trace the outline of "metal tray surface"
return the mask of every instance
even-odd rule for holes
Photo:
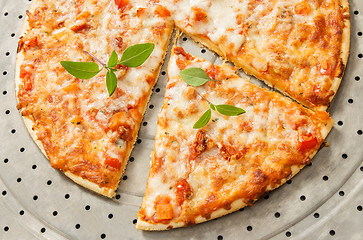
[[[26,12],[32,0],[22,0],[12,1],[0,0],[0,158],[0,239],[200,239],[356,239],[363,239],[363,131],[363,93],[363,0],[350,0],[351,24],[351,50],[348,65],[340,88],[329,110],[330,114],[336,123],[327,139],[330,145],[320,150],[313,160],[311,165],[305,168],[288,183],[260,199],[255,205],[209,222],[190,227],[161,232],[146,232],[135,229],[136,215],[142,201],[147,179],[158,113],[162,105],[166,80],[166,63],[162,69],[162,73],[155,87],[139,133],[139,140],[134,149],[131,158],[115,199],[107,199],[75,184],[59,171],[51,168],[49,162],[42,154],[28,133],[16,108],[16,99],[14,89],[15,63],[17,43]],[[222,62],[215,54],[201,47],[184,35],[178,41],[187,51],[217,63]],[[253,83],[261,83],[252,78]],[[165,63],[169,62],[167,55]]]

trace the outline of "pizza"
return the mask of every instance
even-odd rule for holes
[[[193,38],[226,59],[232,62],[247,73],[253,75],[267,84],[312,109],[326,110],[338,89],[348,59],[350,30],[348,0],[230,0],[202,1],[174,0],[170,7],[176,26]]]
[[[19,42],[17,65],[18,70],[17,85],[18,106],[28,129],[42,151],[49,159],[52,167],[59,169],[78,184],[109,197],[114,196],[135,141],[146,106],[160,70],[173,26],[169,20],[167,9],[150,1],[129,1],[87,0],[70,1],[64,0],[35,0],[27,13],[28,19],[23,30],[23,35]],[[73,77],[60,65],[60,61],[92,61],[92,58],[82,51],[87,50],[105,62],[113,50],[121,54],[127,47],[139,43],[155,43],[155,48],[146,63],[136,68],[130,68],[120,65],[116,73],[118,81],[114,94],[110,97],[105,86],[105,70],[94,78],[83,80]]]
[[[174,47],[168,66],[168,80],[164,104],[159,115],[150,172],[145,195],[138,217],[137,228],[147,230],[163,230],[207,221],[252,204],[265,192],[277,188],[300,171],[315,155],[334,123],[326,111],[339,87],[348,60],[350,27],[348,0],[206,0],[198,1],[176,0],[34,0],[28,12],[18,47],[16,89],[19,109],[31,136],[54,168],[59,169],[78,184],[103,195],[113,198],[134,145],[151,91],[157,80],[173,30],[177,28],[247,73],[254,76],[281,93],[263,89],[238,76],[234,69],[225,64],[216,65],[187,53],[181,47]],[[114,50],[120,56],[128,47],[144,43],[154,44],[154,50],[144,64],[133,68],[118,63],[114,72],[117,80],[114,93],[110,96],[105,82],[108,72],[103,70],[96,76],[86,80],[72,76],[61,66],[61,61],[97,62],[105,63]],[[210,110],[212,119],[201,128],[194,130],[193,125],[211,105],[208,101],[218,104],[227,104],[246,110],[242,115],[226,116]],[[191,87],[180,77],[180,72],[189,68],[201,68],[212,80],[199,87]]]
[[[215,65],[203,59],[188,54],[180,47],[174,47],[168,66],[168,79],[163,106],[159,115],[151,166],[144,199],[138,215],[137,228],[147,230],[164,230],[199,223],[216,218],[252,204],[264,193],[278,187],[294,176],[312,159],[332,127],[333,121],[326,112],[310,110],[277,93],[261,88],[238,76],[233,69],[225,64]],[[246,113],[238,116],[226,116],[214,111],[211,120],[206,126],[199,129],[193,129],[193,125],[204,111],[209,108],[209,104],[205,99],[215,104],[230,104],[244,109]],[[193,87],[184,82],[180,75],[180,71],[192,67],[202,68],[213,80],[199,87]]]

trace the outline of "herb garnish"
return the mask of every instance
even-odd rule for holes
[[[203,96],[197,92],[199,96],[209,103],[209,109],[205,112],[203,114],[199,119],[193,126],[194,129],[198,129],[203,127],[210,121],[211,117],[212,110],[217,111],[222,114],[228,116],[237,116],[246,112],[242,109],[231,105],[226,104],[216,105],[212,103]],[[209,78],[207,74],[203,69],[199,68],[188,68],[181,71],[180,75],[185,82],[189,85],[196,87],[201,86],[209,81],[216,81]]]
[[[89,79],[95,76],[104,68],[107,70],[106,79],[106,86],[110,97],[113,94],[117,86],[117,78],[114,72],[118,70],[114,68],[119,64],[129,67],[137,67],[143,64],[148,58],[151,54],[155,46],[153,43],[146,43],[142,44],[138,44],[130,46],[124,51],[119,62],[117,53],[113,51],[108,61],[107,65],[102,62],[97,58],[87,51],[83,51],[101,64],[102,68],[99,68],[98,64],[91,62],[83,62],[61,61],[61,65],[65,68],[66,71],[75,77],[81,79]]]
[[[188,68],[181,71],[180,74],[183,80],[188,84],[195,87],[200,86],[211,80],[207,74],[203,69],[199,68]]]

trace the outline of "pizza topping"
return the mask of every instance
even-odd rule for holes
[[[212,211],[213,213],[215,203],[217,200],[217,195],[214,193],[209,192],[207,196],[204,203],[201,208],[201,216],[205,218],[206,219],[210,219],[211,217]]]
[[[156,219],[157,221],[164,220],[169,220],[173,218],[173,206],[172,206],[170,197],[166,195],[160,195],[156,198],[154,207],[156,210]]]
[[[315,148],[315,147],[320,145],[316,137],[310,133],[306,135],[300,134],[299,133],[298,144],[298,150],[301,152],[309,151],[310,150]]]
[[[330,61],[326,59],[323,59],[320,63],[318,67],[319,68],[319,72],[323,75],[331,75],[333,72],[334,71],[332,65]]]
[[[33,36],[35,37],[26,38],[28,37],[21,37],[19,41],[18,46],[17,52],[22,51],[26,52],[27,51],[32,48],[36,47],[40,47],[37,36]]]
[[[195,16],[195,21],[207,21],[207,18],[208,16],[205,11],[201,8],[197,7],[192,7],[192,10]]]
[[[213,104],[202,95],[195,90],[196,93],[203,99],[209,103],[209,109],[205,112],[193,126],[194,129],[198,129],[204,127],[210,121],[211,117],[211,110],[215,110],[224,115],[229,116],[237,116],[245,112],[243,109],[233,106],[227,104],[215,105]],[[180,71],[180,75],[185,82],[190,85],[196,87],[204,85],[207,81],[218,81],[216,80],[212,80],[204,70],[200,68],[187,68]],[[215,72],[216,67],[211,67],[212,71],[209,68],[208,72]],[[177,63],[178,66],[178,60]]]
[[[302,1],[296,5],[295,6],[295,13],[305,15],[307,15],[311,13],[311,8],[310,4],[305,1]]]
[[[33,84],[34,78],[33,76],[34,68],[33,66],[29,64],[30,65],[22,65],[20,69],[20,72],[19,77],[25,80],[23,81],[22,85],[22,89],[25,91],[31,91],[33,88]]]
[[[170,15],[170,13],[168,9],[161,5],[158,5],[155,9],[155,15],[161,17],[169,17]]]
[[[178,181],[177,182],[173,189],[175,193],[176,199],[175,201],[178,206],[182,206],[183,202],[186,200],[187,200],[191,199],[192,195],[192,190],[187,180],[186,179],[182,179]]]
[[[215,105],[211,103],[201,95],[200,95],[203,99],[207,101],[209,104],[210,109],[207,110],[199,119],[194,125],[193,127],[194,129],[198,129],[203,127],[206,125],[207,125],[211,118],[211,110],[215,110],[222,114],[226,116],[237,116],[242,114],[246,112],[242,109],[231,105],[223,104],[219,105]]]
[[[122,11],[124,11],[129,5],[129,0],[115,0],[115,3],[119,10],[120,9]]]
[[[108,166],[109,166],[117,170],[120,170],[121,166],[121,164],[119,160],[120,159],[110,157],[106,157],[105,161],[104,162],[105,165]]]
[[[142,44],[137,44],[129,47],[124,51],[118,64],[120,64],[124,65],[128,67],[137,67],[143,64],[149,57],[153,51],[155,46],[153,43],[146,43]]]
[[[180,72],[180,76],[182,77],[185,82],[192,86],[200,86],[211,80],[208,75],[203,69],[199,68],[189,68],[185,69]]]
[[[194,129],[198,129],[203,127],[207,125],[211,118],[211,109],[209,109],[205,112],[204,112],[198,120],[193,126]]]
[[[111,118],[108,126],[111,131],[118,133],[119,138],[125,141],[131,141],[134,137],[132,133],[135,127],[134,122],[138,123],[139,122],[141,117],[142,117],[138,110],[134,109],[130,109],[127,111],[121,111],[114,114]]]
[[[182,56],[187,60],[194,60],[194,57],[190,54],[186,52],[185,51],[182,47],[176,47],[174,48],[174,52],[176,55],[180,55]],[[182,70],[181,68],[180,70]]]
[[[201,130],[199,130],[196,135],[196,139],[193,146],[193,153],[194,151],[197,157],[199,155],[207,149],[208,138],[205,136],[205,132]]]
[[[75,25],[70,28],[72,30],[77,33],[80,32],[84,32],[92,28],[92,26],[86,23],[80,23],[82,24]]]
[[[61,63],[64,68],[71,74],[76,77],[80,79],[88,79],[93,77],[98,74],[101,70],[96,63],[92,62],[76,62],[66,61],[62,61]]]
[[[151,54],[153,50],[155,45],[151,43],[146,43],[144,44],[138,44],[128,47],[124,52],[121,57],[120,61],[118,63],[118,57],[116,52],[112,51],[111,55],[108,61],[107,65],[101,61],[96,57],[87,51],[83,51],[101,64],[107,71],[106,78],[106,86],[110,97],[115,91],[117,86],[117,78],[114,72],[120,68],[116,68],[117,65],[123,65],[127,67],[137,67],[144,63]],[[61,65],[71,74],[76,77],[82,79],[88,79],[93,77],[97,75],[103,68],[99,69],[97,64],[92,62],[83,62],[61,61]]]
[[[74,117],[71,121],[71,123],[77,125],[81,124],[82,120],[82,117],[81,116],[78,116]],[[47,100],[51,103],[54,101],[52,100]]]

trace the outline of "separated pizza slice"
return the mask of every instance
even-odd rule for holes
[[[31,5],[19,44],[17,64],[17,87],[18,107],[21,112],[29,132],[40,148],[50,161],[52,167],[59,169],[78,184],[109,197],[114,196],[134,144],[147,103],[161,67],[173,26],[169,11],[164,7],[151,1],[132,0],[128,1],[91,0],[79,1],[62,1],[36,0]],[[60,61],[97,62],[83,51],[88,51],[106,64],[114,49],[120,57],[127,47],[142,43],[152,43],[156,46],[150,56],[143,65],[133,68],[122,65],[116,65],[117,88],[110,97],[106,85],[106,70],[102,70],[97,76],[84,80],[73,77],[61,66]]]
[[[175,21],[176,26],[199,42],[216,52],[227,60],[232,62],[238,67],[264,81],[264,82],[312,109],[324,110],[328,107],[339,87],[348,58],[350,35],[349,10],[348,0],[324,0],[320,1],[310,0],[258,0],[229,0],[201,1],[180,0],[172,1],[166,0],[163,2],[172,2],[169,8]]]
[[[252,204],[264,193],[280,186],[300,171],[315,155],[333,125],[333,121],[326,112],[314,112],[277,93],[263,89],[236,75],[234,69],[226,65],[215,65],[205,60],[188,54],[180,47],[174,47],[168,67],[168,80],[163,107],[158,116],[158,121],[155,144],[145,196],[138,215],[137,228],[147,230],[164,230],[199,223],[216,218]],[[202,68],[212,80],[199,87],[191,87],[180,77],[180,71],[189,68]],[[244,109],[246,113],[236,116],[227,116],[219,113],[218,105],[228,104]],[[204,127],[197,129],[192,128],[199,118],[211,108],[211,120]]]

